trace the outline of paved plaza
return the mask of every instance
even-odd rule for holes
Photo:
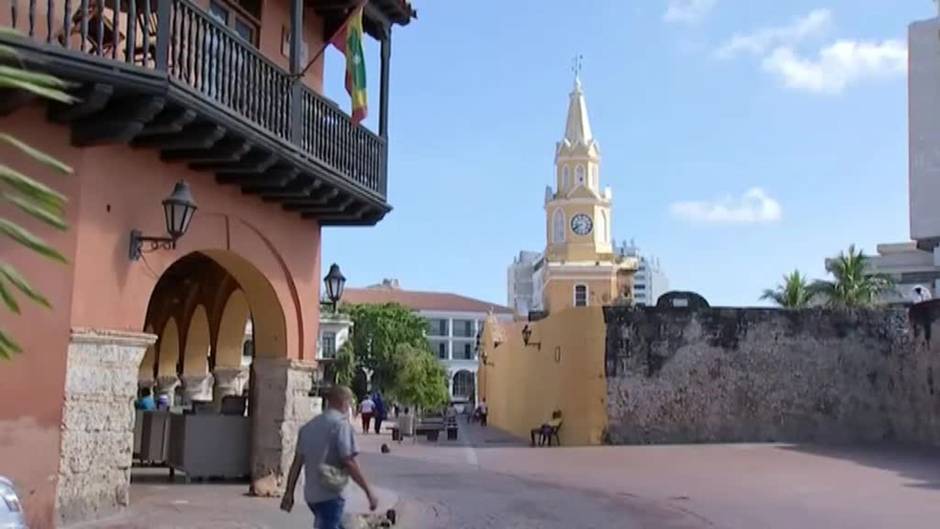
[[[396,505],[402,517],[398,527],[430,529],[442,528],[624,528],[690,529],[694,528],[761,529],[793,528],[860,529],[876,528],[935,529],[940,521],[940,450],[844,447],[836,448],[777,445],[715,445],[555,448],[532,449],[497,431],[462,425],[460,442],[392,444],[387,436],[361,436],[363,468],[379,488],[383,509]],[[277,500],[247,497],[245,484],[167,484],[165,471],[136,471],[131,508],[118,518],[75,527],[126,528],[311,528],[311,517],[301,503],[290,516],[277,510]],[[365,502],[357,490],[349,499],[352,510],[363,510]],[[381,442],[390,443],[393,453],[380,454]]]

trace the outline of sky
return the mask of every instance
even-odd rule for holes
[[[544,249],[544,189],[553,182],[554,146],[563,135],[574,56],[583,55],[582,80],[594,134],[602,150],[601,185],[614,191],[612,233],[615,241],[634,239],[642,252],[659,258],[673,289],[698,291],[713,305],[758,305],[761,291],[779,283],[783,274],[798,269],[812,277],[825,277],[824,259],[855,243],[871,254],[878,243],[908,241],[907,160],[906,34],[908,24],[937,14],[931,0],[578,0],[423,0],[414,2],[420,17],[407,27],[395,27],[392,46],[390,111],[389,200],[394,209],[376,228],[323,228],[323,266],[338,262],[352,287],[396,277],[406,289],[450,292],[506,304],[506,269],[518,251]],[[326,56],[326,94],[348,109],[349,102],[342,85],[343,57],[333,49]],[[367,42],[371,129],[377,124],[379,54],[376,42]]]

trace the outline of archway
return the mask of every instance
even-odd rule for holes
[[[220,446],[219,450],[234,450],[241,445],[243,451],[225,460],[243,463],[244,475],[251,474],[253,490],[263,494],[276,492],[289,468],[295,428],[313,416],[313,401],[308,395],[312,380],[312,368],[287,359],[287,332],[285,312],[272,285],[262,272],[245,258],[229,251],[208,250],[187,254],[170,265],[158,279],[149,301],[146,324],[161,330],[156,351],[157,373],[165,394],[172,381],[182,380],[185,398],[172,400],[175,408],[194,408],[195,414],[171,418],[171,424],[186,423],[193,426],[180,428],[182,432],[200,431],[200,442],[211,442]],[[250,321],[254,355],[250,375],[243,365],[243,352],[246,339],[246,324]],[[173,467],[190,474],[186,464],[170,461]],[[207,422],[209,417],[225,428],[217,431]],[[244,397],[222,406],[224,396]],[[190,443],[174,439],[186,450]],[[247,378],[248,395],[242,393]],[[226,470],[219,475],[235,477]]]
[[[472,402],[475,397],[475,377],[473,373],[467,370],[460,370],[455,373],[453,377],[453,385],[452,396],[456,399],[466,399]]]
[[[182,366],[182,380],[186,402],[212,400],[212,386],[209,371],[210,336],[208,315],[204,305],[200,304],[192,312],[187,329]]]
[[[174,317],[170,317],[159,334],[156,344],[157,356],[157,395],[165,395],[172,401],[175,389],[179,382],[177,373],[180,354],[180,343],[178,326]]]

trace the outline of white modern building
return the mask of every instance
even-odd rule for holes
[[[353,304],[373,304],[396,303],[414,310],[427,320],[428,326],[427,335],[430,347],[440,360],[448,373],[450,394],[454,400],[476,403],[478,362],[477,355],[477,335],[481,331],[484,320],[491,311],[498,319],[513,320],[513,310],[507,307],[451,293],[440,292],[413,291],[401,289],[398,280],[386,279],[380,284],[364,288],[346,288],[343,297],[343,302]]]
[[[891,276],[897,283],[896,290],[882,297],[884,302],[912,302],[924,299],[923,289],[928,289],[927,297],[936,297],[940,290],[940,37],[940,17],[912,23],[909,29],[909,199],[910,242],[877,245],[878,255],[871,258],[872,271]]]
[[[543,253],[531,251],[520,251],[518,256],[514,259],[507,272],[507,280],[508,306],[518,314],[528,314],[529,312],[541,310],[542,291],[541,293],[542,282],[540,278],[536,277],[536,272],[544,266]]]
[[[658,258],[651,256],[642,255],[635,243],[632,239],[616,249],[618,255],[636,258],[640,264],[634,276],[633,293],[636,306],[655,306],[658,298],[669,290],[669,282]]]

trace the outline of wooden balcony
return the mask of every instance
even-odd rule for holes
[[[72,143],[81,146],[120,142],[160,150],[163,161],[187,163],[192,169],[213,172],[220,183],[230,184],[326,225],[370,225],[379,221],[390,209],[386,201],[387,147],[385,139],[354,123],[337,106],[267,59],[253,46],[188,0],[0,0],[0,25],[16,29],[22,36],[0,38],[0,42],[18,49],[28,67],[43,70],[75,82],[79,104],[69,105],[50,104],[48,119],[71,126]],[[0,113],[16,105],[22,98],[0,91]]]

